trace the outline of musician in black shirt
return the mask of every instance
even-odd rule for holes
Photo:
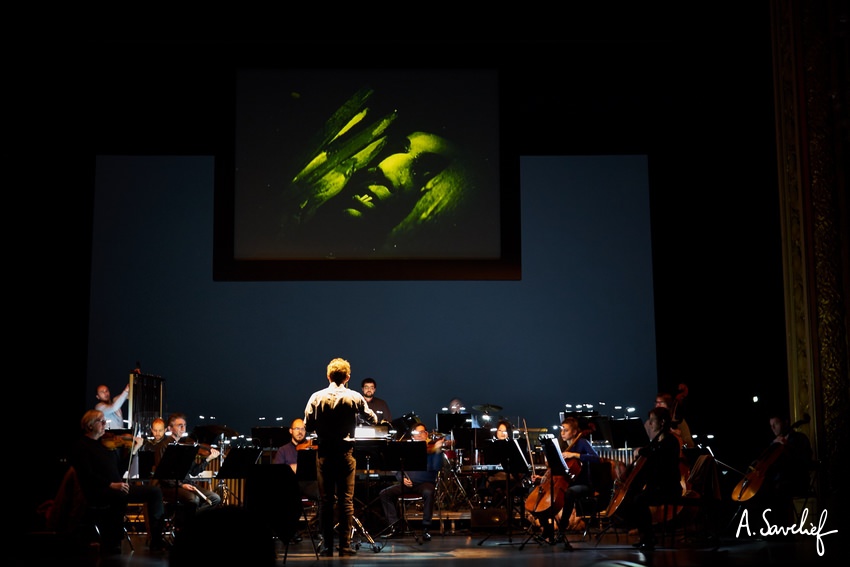
[[[102,440],[107,422],[102,411],[96,410],[87,410],[81,420],[82,435],[71,448],[69,455],[69,464],[74,468],[82,491],[89,507],[104,508],[104,517],[100,518],[99,526],[103,540],[102,545],[104,549],[117,552],[123,537],[123,525],[127,502],[147,502],[151,528],[150,550],[159,552],[165,548],[162,535],[163,503],[162,493],[159,487],[138,483],[130,483],[124,479],[118,465],[120,451],[106,447]]]
[[[655,540],[652,528],[652,517],[650,506],[674,499],[682,494],[681,477],[679,466],[680,445],[677,437],[671,433],[672,418],[668,408],[658,406],[650,410],[644,427],[650,440],[648,445],[635,450],[636,459],[624,483],[626,491],[619,516],[636,525],[641,539],[635,546],[642,550],[650,550],[654,548]]]

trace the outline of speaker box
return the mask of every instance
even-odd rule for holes
[[[507,510],[500,508],[488,508],[484,509],[471,509],[470,523],[472,528],[483,527],[497,527],[506,525],[507,517]]]

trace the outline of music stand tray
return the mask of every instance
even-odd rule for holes
[[[503,440],[490,440],[488,448],[485,451],[485,459],[495,461],[490,464],[500,464],[505,472],[513,474],[528,474],[530,467],[528,462],[521,450],[516,439],[507,439]]]
[[[393,470],[387,466],[384,461],[384,455],[387,445],[393,443],[386,440],[368,439],[358,439],[354,441],[354,454],[357,469],[362,470]]]
[[[217,476],[218,479],[244,479],[252,469],[259,461],[262,452],[262,448],[250,447],[235,447],[230,449],[219,470]]]
[[[189,445],[170,444],[166,449],[159,464],[156,467],[153,478],[158,480],[171,481],[180,481],[186,478],[195,461],[195,458],[199,450],[199,446]]]
[[[643,421],[639,418],[627,418],[625,419],[617,419],[610,422],[612,434],[612,446],[620,448],[637,447],[644,445],[648,442],[647,435],[643,425]]]
[[[406,471],[423,471],[427,470],[427,443],[414,441],[412,442],[392,442],[387,444],[384,450],[383,459],[385,470]]]
[[[556,439],[553,438],[544,440],[543,446],[549,468],[551,471],[552,476],[569,476],[570,474],[565,460],[561,452]]]
[[[472,427],[472,414],[468,413],[458,413],[454,414],[450,413],[437,413],[436,418],[437,430],[443,433],[448,434],[457,429],[468,429]]]

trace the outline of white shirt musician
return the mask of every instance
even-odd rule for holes
[[[104,413],[104,417],[107,421],[106,426],[106,430],[124,428],[123,414],[121,408],[129,395],[129,383],[120,394],[111,399],[111,393],[106,385],[99,385],[97,389],[96,396],[98,402],[94,408]]]

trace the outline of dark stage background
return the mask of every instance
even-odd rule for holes
[[[395,66],[455,56],[458,65],[492,63],[504,69],[507,82],[503,135],[508,159],[552,163],[535,156],[646,156],[651,260],[651,296],[645,295],[646,273],[609,290],[592,285],[603,296],[645,298],[606,314],[606,306],[569,293],[573,276],[603,260],[584,249],[564,263],[564,250],[541,248],[547,242],[578,242],[562,231],[530,233],[522,249],[531,271],[521,282],[384,282],[364,298],[362,283],[213,283],[177,270],[185,265],[206,262],[213,160],[226,132],[220,108],[231,78],[225,70],[239,58],[266,64],[316,65],[325,43],[85,43],[61,51],[51,69],[21,69],[17,123],[24,133],[14,155],[25,172],[9,210],[26,214],[7,273],[15,288],[14,307],[25,314],[14,325],[27,358],[16,384],[27,434],[40,441],[28,449],[27,506],[54,495],[65,445],[78,434],[78,419],[94,402],[93,382],[103,381],[118,392],[138,359],[144,370],[169,380],[169,409],[194,411],[230,398],[249,416],[288,417],[322,381],[324,366],[333,355],[350,358],[357,379],[373,374],[395,413],[416,410],[431,422],[436,403],[460,394],[468,404],[494,403],[537,423],[553,419],[571,394],[589,380],[605,380],[606,401],[640,404],[644,413],[657,389],[674,389],[681,381],[691,386],[692,428],[718,434],[717,457],[743,469],[770,438],[766,414],[772,406],[787,407],[787,381],[768,11],[752,9],[708,32],[673,29],[580,41],[528,41],[390,45],[386,50]],[[95,187],[107,162],[128,190],[156,190],[171,219],[131,201],[103,216],[95,207]],[[171,256],[99,256],[111,242],[92,241],[95,219],[105,219],[128,241],[153,242]],[[535,334],[542,318],[554,322],[578,312],[604,315],[609,329],[630,331],[633,343],[613,345],[606,329],[576,328],[553,337],[550,330]],[[494,369],[488,363],[516,342],[534,344],[534,355]],[[445,291],[478,303],[475,316],[457,322]],[[351,329],[323,348],[325,337],[303,325],[335,324],[338,315]],[[352,317],[354,307],[373,312],[387,335],[362,336],[370,327]],[[201,307],[201,318],[150,317],[152,305],[179,313],[189,304]],[[523,194],[523,237],[536,207],[550,219],[558,214]],[[640,384],[615,382],[612,366],[645,365],[622,373],[640,377]],[[534,312],[515,302],[517,289],[536,287]],[[280,333],[257,340],[249,334],[273,317]],[[90,341],[105,329],[134,348]],[[580,340],[593,340],[583,364],[573,365]],[[262,378],[267,393],[241,381],[244,371]],[[599,217],[577,219],[603,227],[621,202]],[[417,331],[418,308],[434,326],[429,334]],[[463,326],[465,340],[448,340],[441,330]],[[106,296],[117,296],[120,312],[101,312]],[[155,162],[162,176],[123,166]],[[202,197],[192,204],[177,199],[176,187]],[[150,346],[161,339],[173,346],[166,354],[152,354]],[[106,265],[118,279],[101,280],[91,269]],[[402,347],[407,353],[395,360],[386,354]],[[284,304],[294,294],[304,298],[291,308]],[[220,420],[246,422],[221,410]],[[504,390],[490,386],[494,372]],[[223,292],[238,300],[219,302]],[[552,184],[543,177],[529,186]],[[48,92],[52,102],[35,104]],[[250,407],[261,395],[265,406]]]
[[[352,388],[369,375],[377,380],[379,396],[387,400],[395,418],[414,412],[431,428],[436,428],[434,416],[456,396],[468,405],[495,404],[504,409],[493,415],[535,428],[556,426],[566,405],[593,404],[596,411],[621,417],[628,414],[613,405],[633,406],[643,416],[653,402],[657,382],[646,157],[638,156],[523,157],[521,161],[523,228],[523,278],[518,282],[444,281],[356,281],[216,282],[211,280],[213,185],[212,157],[100,157],[97,162],[88,375],[87,389],[94,391],[101,382],[118,392],[138,359],[143,371],[165,377],[167,412],[187,412],[191,426],[213,421],[249,435],[253,426],[284,425],[302,415],[311,392],[326,386],[325,367],[330,358],[342,355],[352,363]],[[126,230],[147,223],[149,230]],[[125,276],[143,266],[137,278]]]

